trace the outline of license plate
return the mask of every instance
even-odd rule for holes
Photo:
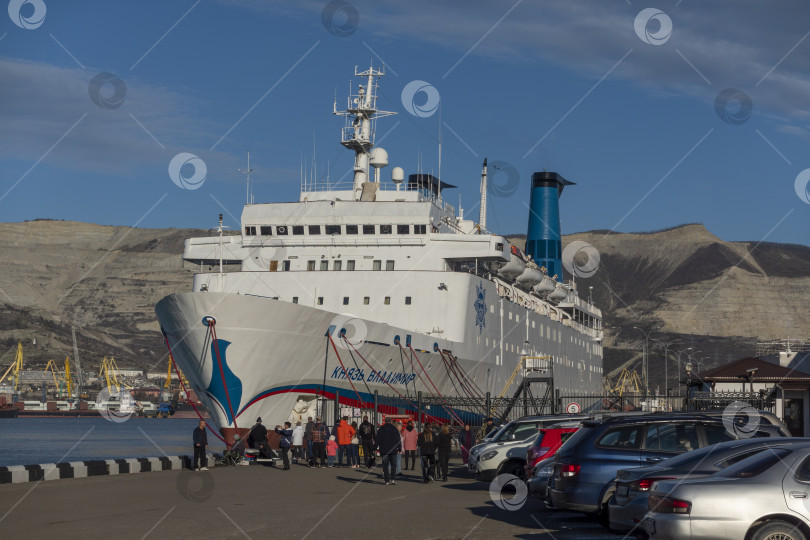
[[[617,486],[616,495],[619,496],[624,497],[628,495],[629,491],[629,486],[625,484],[621,484]]]
[[[651,536],[655,534],[655,523],[654,519],[646,518],[644,521],[644,529],[647,535]]]

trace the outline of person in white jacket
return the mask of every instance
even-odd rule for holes
[[[304,429],[301,424],[301,422],[297,422],[292,434],[292,463],[298,463],[298,459],[305,459],[303,452],[303,447]]]

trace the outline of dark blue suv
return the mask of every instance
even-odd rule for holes
[[[607,521],[607,504],[613,493],[613,482],[618,469],[652,464],[688,451],[738,438],[724,427],[723,418],[696,413],[675,415],[655,414],[640,416],[610,418],[601,422],[595,421],[584,421],[581,428],[563,445],[555,456],[553,477],[551,484],[551,499],[554,507],[594,514]],[[762,427],[754,436],[772,436],[775,432]]]

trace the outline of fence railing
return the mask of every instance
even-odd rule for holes
[[[735,402],[741,402],[760,410],[774,411],[774,397],[758,393],[736,392],[693,392],[688,396],[644,396],[640,394],[626,393],[622,395],[582,395],[572,396],[560,395],[540,397],[493,397],[488,393],[483,398],[423,396],[421,392],[415,397],[393,397],[376,394],[373,407],[353,408],[339,405],[336,400],[325,400],[321,408],[323,418],[329,423],[344,415],[344,411],[353,411],[348,416],[355,418],[366,416],[375,423],[381,423],[384,417],[393,415],[400,418],[412,418],[418,426],[426,422],[449,423],[455,432],[465,424],[476,427],[486,423],[486,418],[493,418],[496,423],[502,424],[527,415],[568,414],[592,414],[608,412],[671,412],[693,410],[698,411],[722,409]]]

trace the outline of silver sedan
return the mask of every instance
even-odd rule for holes
[[[807,540],[810,536],[810,443],[798,442],[763,451],[706,478],[676,481],[658,481],[653,486],[648,500],[649,512],[643,523],[644,531],[654,539],[666,540],[687,539]]]

